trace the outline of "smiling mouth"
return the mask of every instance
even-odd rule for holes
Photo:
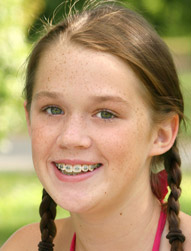
[[[76,175],[85,173],[89,172],[93,172],[93,171],[103,165],[101,163],[90,165],[79,165],[81,164],[72,165],[61,163],[55,163],[56,166],[59,171],[66,175]]]

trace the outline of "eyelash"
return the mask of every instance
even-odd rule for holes
[[[42,111],[47,113],[48,115],[53,116],[60,115],[64,114],[63,110],[60,108],[56,106],[48,106],[44,108],[43,107]],[[60,110],[60,113],[53,114],[52,112],[48,112],[48,109],[55,109]]]
[[[118,117],[115,114],[109,110],[105,109],[103,109],[99,110],[98,112],[96,112],[95,116],[105,121],[110,121]],[[47,113],[50,117],[51,116],[63,115],[64,113],[62,109],[56,106],[48,106],[44,108],[43,107],[42,111]],[[55,114],[51,112],[48,112],[48,109],[57,109],[57,112],[59,109],[60,113],[55,113]],[[105,113],[105,115],[109,115],[111,117],[104,117],[106,118],[101,117],[101,113]],[[100,116],[97,115],[100,114]]]
[[[100,113],[100,114],[104,112],[105,113],[107,113],[105,114],[112,116],[109,118],[103,118],[100,116],[101,117],[97,116],[98,117],[103,120],[106,121],[110,121],[118,117],[114,114],[114,113],[109,110],[105,109],[104,109],[100,110],[100,111],[96,113],[96,115]]]

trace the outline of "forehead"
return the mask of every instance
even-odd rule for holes
[[[78,89],[88,92],[94,92],[95,95],[104,94],[119,94],[124,98],[136,95],[136,98],[141,98],[143,90],[142,83],[131,68],[119,58],[111,54],[94,50],[88,49],[78,45],[73,45],[66,43],[53,43],[48,49],[46,49],[40,60],[35,79],[35,83],[34,92],[38,92],[40,90],[54,90],[59,87],[59,91],[64,92],[68,91],[68,89],[74,90]]]

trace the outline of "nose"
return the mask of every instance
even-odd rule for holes
[[[62,148],[72,149],[73,148],[88,148],[91,146],[92,142],[90,135],[88,134],[87,123],[86,123],[84,118],[82,117],[76,116],[78,117],[71,117],[71,118],[64,121],[63,122],[62,126],[60,129],[59,135],[57,139],[57,141],[58,145]]]

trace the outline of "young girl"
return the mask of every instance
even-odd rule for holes
[[[34,167],[44,188],[42,202],[40,207],[41,223],[29,225],[23,228],[13,235],[3,247],[2,251],[15,250],[100,251],[152,251],[171,251],[191,250],[191,222],[190,217],[179,211],[179,203],[181,175],[180,166],[181,162],[177,146],[177,136],[184,109],[183,100],[176,71],[167,47],[157,34],[143,18],[127,8],[106,2],[70,16],[51,28],[40,40],[33,49],[28,63],[25,92],[26,96],[25,108],[29,133],[31,138]],[[54,221],[57,204],[71,212],[71,217]],[[163,201],[167,191],[167,178],[170,194],[166,205]]]

